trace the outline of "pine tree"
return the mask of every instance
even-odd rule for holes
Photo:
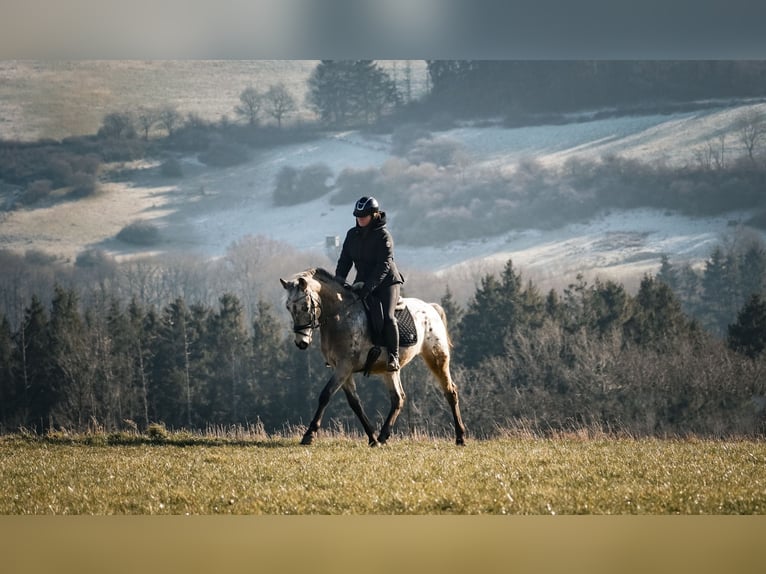
[[[206,335],[203,344],[210,355],[211,374],[207,383],[211,414],[210,422],[223,422],[242,423],[248,415],[240,409],[243,398],[248,360],[247,334],[244,329],[242,305],[236,296],[225,293],[219,300],[219,311],[209,317]]]
[[[460,325],[465,312],[459,304],[455,300],[453,294],[448,285],[441,299],[440,304],[444,310],[447,320],[447,328],[450,338],[454,345],[458,345],[460,340]]]
[[[661,266],[656,276],[657,280],[661,281],[670,287],[675,293],[679,287],[679,282],[678,273],[674,266],[670,262],[668,255],[663,254],[661,258]]]
[[[633,316],[625,324],[625,329],[626,338],[642,346],[647,346],[664,351],[672,348],[680,341],[683,336],[693,332],[693,328],[683,312],[680,303],[671,290],[665,283],[658,281],[653,277],[646,275],[642,280],[635,298],[635,304]]]
[[[191,348],[193,337],[190,326],[191,314],[183,298],[178,298],[164,308],[157,330],[157,339],[153,348],[149,395],[149,412],[156,422],[163,422],[172,426],[192,425],[192,393]]]
[[[753,294],[759,294],[763,293],[766,282],[766,250],[760,243],[754,243],[748,247],[742,255],[742,260],[740,268],[741,293],[747,302]]]
[[[19,365],[18,377],[21,384],[21,407],[20,419],[22,425],[42,431],[50,426],[51,411],[56,401],[55,389],[50,385],[51,364],[49,322],[44,308],[39,298],[33,294],[29,306],[25,307],[22,326],[18,333],[15,347],[16,355],[15,363]]]
[[[393,81],[373,60],[340,61],[322,60],[312,73],[308,81],[308,101],[323,121],[331,125],[342,126],[361,121],[367,124],[380,118],[386,109],[399,103],[400,97]]]
[[[258,303],[256,315],[253,320],[253,329],[251,341],[251,375],[249,379],[248,389],[251,400],[251,414],[260,418],[269,429],[275,429],[288,420],[298,420],[308,412],[306,398],[300,395],[307,392],[310,384],[305,381],[303,385],[298,384],[296,374],[302,369],[289,366],[290,358],[303,359],[305,354],[288,356],[288,343],[284,336],[284,328],[274,313],[270,304],[261,299]]]
[[[759,294],[753,294],[738,314],[736,322],[728,326],[728,334],[727,343],[729,348],[753,358],[761,354],[766,346],[766,303]]]
[[[598,279],[590,291],[587,304],[590,310],[589,314],[592,318],[591,330],[603,336],[615,328],[621,329],[624,324],[629,318],[630,311],[629,298],[623,286],[612,281],[602,282]]]
[[[13,366],[13,342],[10,324],[4,313],[0,312],[0,433],[16,425],[16,416],[18,408],[18,398]]]
[[[500,282],[492,275],[487,275],[483,278],[460,323],[461,345],[457,348],[459,360],[467,366],[474,366],[489,357],[502,355],[505,351],[505,346],[510,337],[520,328],[533,328],[542,324],[544,303],[535,287],[530,283],[523,290],[521,275],[515,271],[511,259],[505,265]]]
[[[726,255],[720,246],[716,246],[706,262],[702,280],[701,311],[700,315],[705,326],[718,335],[724,334],[727,325],[733,318],[732,308],[734,304],[732,297],[732,280],[731,257]]]

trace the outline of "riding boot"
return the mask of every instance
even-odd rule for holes
[[[398,325],[396,321],[386,321],[384,328],[384,337],[388,353],[387,370],[391,372],[398,371],[400,367],[398,358],[399,350],[399,336]]]

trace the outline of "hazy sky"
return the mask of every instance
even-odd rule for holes
[[[555,59],[625,58],[630,59],[679,58],[764,59],[766,55],[766,39],[761,25],[766,7],[760,0],[555,0],[496,1],[472,0],[174,0],[67,0],[4,0],[0,24],[0,59],[76,58],[143,59],[208,58],[263,59],[367,58],[382,59],[452,58]]]

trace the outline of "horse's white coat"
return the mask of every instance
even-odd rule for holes
[[[362,304],[352,292],[337,282],[329,272],[321,269],[310,269],[285,280],[280,280],[287,293],[286,306],[293,319],[296,346],[306,349],[313,339],[313,328],[319,327],[322,353],[334,372],[321,394],[319,407],[303,439],[304,444],[309,444],[318,431],[322,416],[331,396],[342,387],[350,405],[360,419],[372,445],[386,441],[405,400],[399,373],[386,371],[386,354],[382,352],[370,372],[382,375],[391,395],[392,403],[391,410],[376,440],[357,394],[353,374],[363,371],[368,352],[373,345],[368,333],[367,320]],[[457,390],[449,372],[450,344],[443,312],[440,306],[414,298],[405,298],[401,301],[410,309],[416,327],[417,341],[413,346],[400,348],[400,364],[402,369],[417,356],[421,356],[437,379],[453,413],[457,443],[462,445],[465,429],[459,411]]]

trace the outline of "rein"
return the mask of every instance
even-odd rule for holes
[[[311,331],[321,326],[321,317],[322,311],[320,297],[315,291],[308,289],[305,291],[310,301],[309,312],[309,322],[302,324],[293,324],[293,333],[309,336],[307,331]],[[341,311],[346,309],[360,300],[358,297],[352,296],[348,302],[341,308]]]

